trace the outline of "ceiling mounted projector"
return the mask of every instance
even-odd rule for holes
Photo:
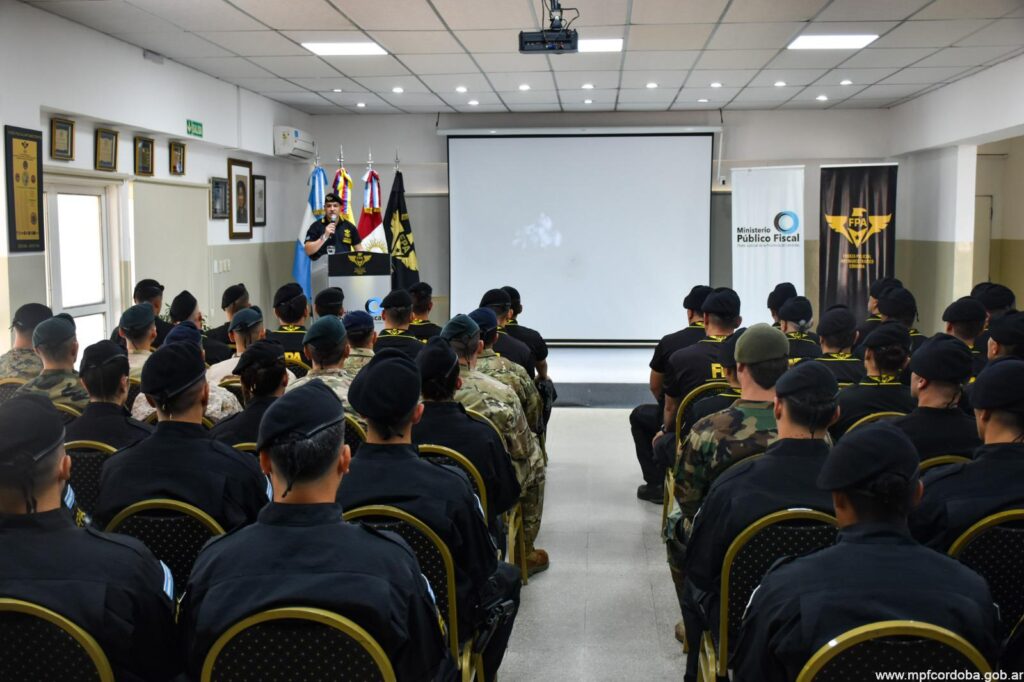
[[[537,53],[560,54],[569,54],[578,52],[578,32],[570,27],[571,23],[579,17],[579,11],[574,8],[567,8],[576,12],[576,16],[568,23],[563,22],[562,9],[559,0],[550,0],[549,9],[549,29],[537,31],[520,31],[519,36],[519,52],[526,54]]]

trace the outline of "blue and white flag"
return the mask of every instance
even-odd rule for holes
[[[313,169],[308,182],[309,188],[308,198],[294,249],[292,276],[294,281],[302,287],[307,299],[312,299],[311,262],[304,249],[305,236],[309,226],[314,220],[323,216],[324,200],[328,184],[328,180],[325,170],[317,164]]]

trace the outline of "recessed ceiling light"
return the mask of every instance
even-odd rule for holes
[[[530,90],[530,85],[525,83],[518,85],[518,89],[521,91],[526,91]]]
[[[365,108],[366,106],[367,105],[363,102],[358,102],[356,106],[359,108]]]
[[[470,100],[468,103],[469,106],[477,106],[479,105],[479,101],[477,100]]]
[[[654,89],[658,87],[658,84],[655,82],[649,82],[645,85],[647,89]]]
[[[700,103],[707,103],[710,101],[706,98],[701,98],[697,100],[699,104]]]
[[[814,98],[818,101],[828,101],[828,96],[824,94],[821,94]]]
[[[848,79],[845,79],[839,82],[841,86],[846,86],[851,85],[853,84],[852,80]]]
[[[466,93],[468,89],[467,88],[466,86],[462,86],[460,85],[455,88],[456,92],[461,94]]]
[[[396,86],[392,88],[392,92],[396,94],[401,94],[404,92],[404,88],[400,86]]]
[[[341,93],[343,89],[339,88],[334,88],[332,91],[336,93]]]
[[[584,104],[588,104],[588,105],[593,103],[593,100],[588,98],[584,100]]]
[[[623,39],[618,38],[612,39],[582,39],[578,40],[578,52],[621,52],[623,48]]]
[[[721,88],[723,83],[715,81],[717,82],[714,82],[710,83],[710,87],[715,88]]]
[[[775,88],[776,87],[784,87],[788,84],[784,81],[780,80],[774,83]]]
[[[372,42],[308,42],[301,44],[304,48],[318,55],[325,56],[354,56],[377,55],[385,55],[388,53],[383,48],[376,43]]]
[[[846,50],[860,49],[876,40],[879,36],[875,34],[851,34],[847,35],[801,35],[788,45],[788,49]]]
[[[497,131],[495,130],[490,130],[489,133],[492,134],[496,134]]]
[[[587,90],[594,89],[594,85],[591,83],[585,83],[580,87]]]

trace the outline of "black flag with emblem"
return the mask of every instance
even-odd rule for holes
[[[404,182],[401,171],[396,171],[385,213],[383,224],[390,249],[392,272],[392,289],[406,289],[420,281],[415,245],[405,201]]]

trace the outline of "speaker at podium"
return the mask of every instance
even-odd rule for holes
[[[381,301],[391,290],[391,262],[390,254],[365,251],[328,254],[312,262],[311,278],[314,294],[328,287],[339,287],[345,292],[345,310],[363,309],[373,315],[377,331],[383,328],[380,305]]]

